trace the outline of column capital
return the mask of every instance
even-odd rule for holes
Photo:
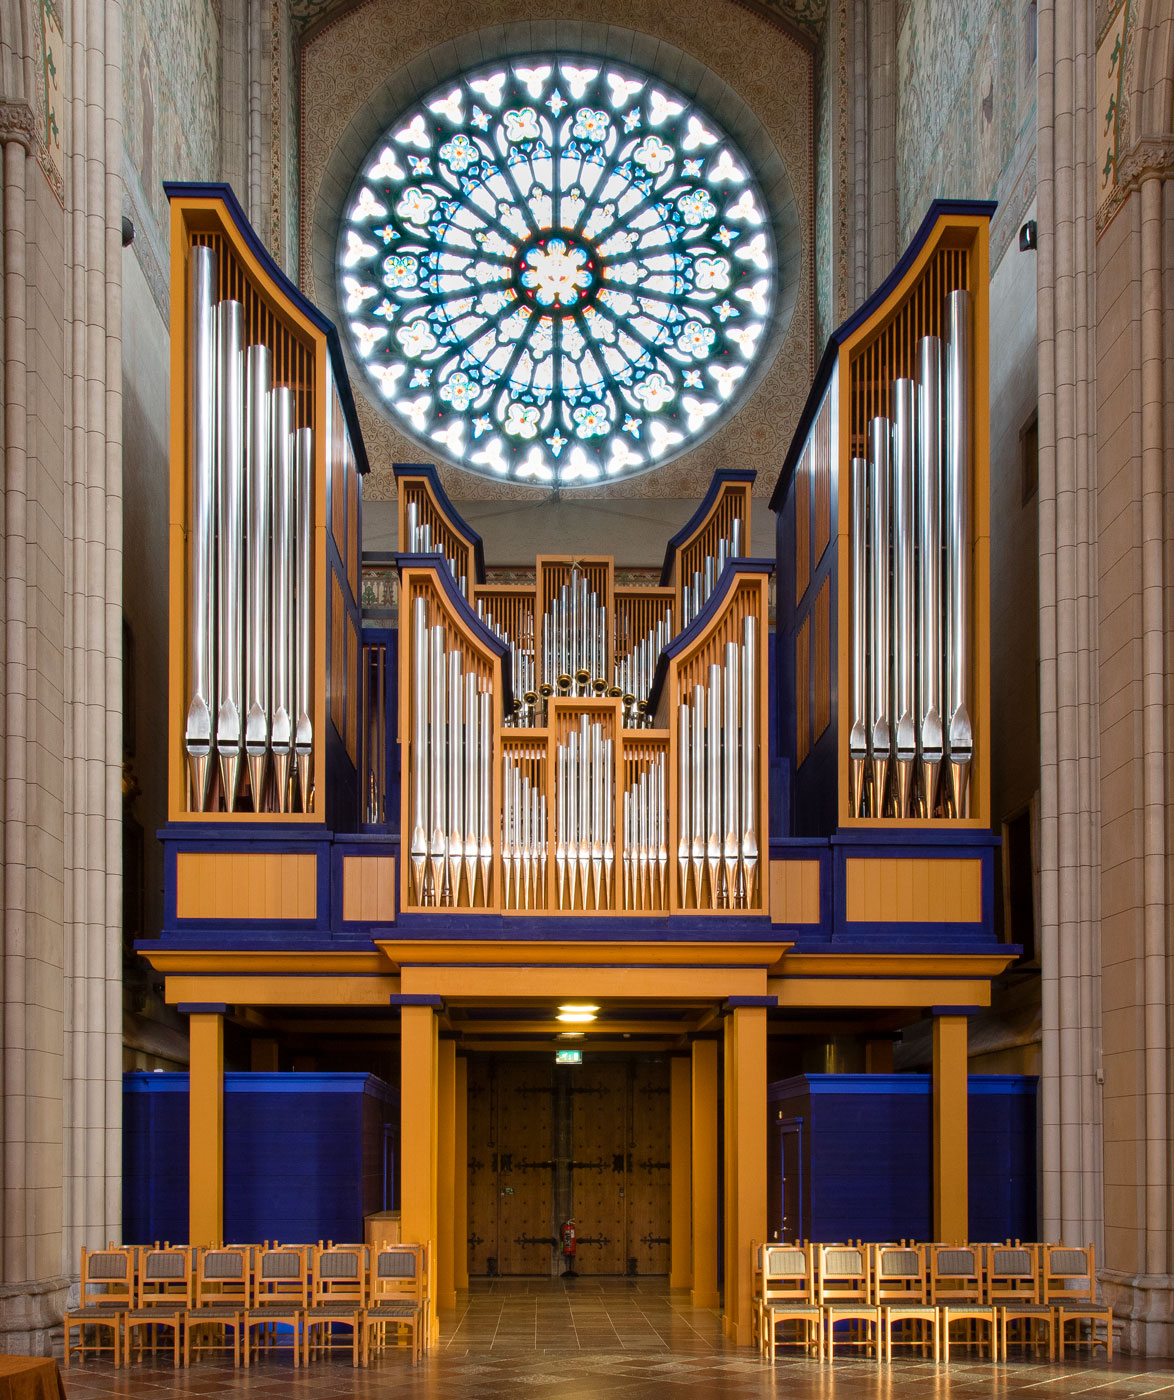
[[[35,116],[31,107],[26,102],[0,99],[0,143],[5,144],[12,142],[20,143],[28,153],[34,152],[37,144],[37,129]]]

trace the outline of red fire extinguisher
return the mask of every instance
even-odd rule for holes
[[[562,1225],[560,1230],[562,1249],[565,1266],[563,1277],[577,1277],[574,1267],[576,1248],[576,1229],[573,1219],[568,1219]]]

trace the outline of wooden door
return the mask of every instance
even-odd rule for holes
[[[585,1063],[571,1082],[573,1209],[577,1232],[576,1270],[583,1274],[624,1274],[627,1268],[624,1201],[628,1139],[627,1128],[628,1066],[619,1062]]]
[[[550,1274],[553,1241],[552,1071],[549,1063],[496,1061],[471,1056],[468,1071],[468,1267],[471,1275]]]
[[[496,1272],[498,1253],[498,1194],[496,1161],[497,1149],[492,1062],[479,1057],[470,1057],[467,1070],[468,1110],[468,1267],[470,1275],[484,1275],[490,1272],[489,1260],[493,1259]]]
[[[497,1067],[498,1269],[502,1275],[550,1274],[554,1241],[552,1121],[553,1087],[552,1063],[500,1062]]]
[[[666,1274],[669,1270],[671,1195],[669,1066],[667,1062],[635,1062],[630,1065],[629,1149],[627,1158],[626,1209],[627,1256],[629,1272],[634,1259],[636,1274]]]

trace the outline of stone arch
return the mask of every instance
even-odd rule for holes
[[[1131,145],[1174,136],[1174,11],[1167,0],[1135,0],[1136,8],[1131,46],[1132,50],[1126,74]]]

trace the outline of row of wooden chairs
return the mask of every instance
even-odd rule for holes
[[[864,1349],[878,1360],[891,1360],[896,1347],[914,1347],[921,1355],[948,1362],[952,1345],[974,1346],[994,1360],[1007,1359],[1012,1345],[1063,1360],[1066,1345],[1102,1346],[1112,1358],[1112,1313],[1095,1299],[1095,1248],[1008,1241],[1002,1244],[920,1244],[909,1242],[874,1244],[852,1241],[845,1244],[756,1245],[754,1255],[754,1337],[773,1365],[779,1345],[796,1344],[808,1355],[831,1360],[837,1345]]]
[[[140,1360],[147,1345],[155,1352],[162,1334],[169,1339],[175,1366],[190,1364],[193,1352],[231,1351],[234,1367],[279,1348],[291,1351],[294,1367],[334,1348],[337,1328],[348,1338],[354,1366],[367,1365],[372,1351],[406,1339],[414,1365],[429,1342],[431,1300],[429,1247],[414,1245],[287,1245],[268,1243],[210,1248],[166,1245],[153,1247],[109,1246],[103,1250],[82,1250],[79,1305],[64,1315],[66,1368],[74,1356],[110,1354],[116,1367],[127,1363],[136,1347]]]

